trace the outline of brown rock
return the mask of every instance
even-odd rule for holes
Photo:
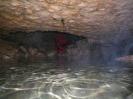
[[[12,43],[10,43],[6,41],[0,40],[0,60],[1,62],[4,61],[2,62],[6,61],[7,62],[16,61],[17,56],[16,58],[17,49],[16,46]]]
[[[29,48],[28,51],[29,52],[28,55],[28,60],[31,62],[39,61],[40,60],[44,60],[45,61],[47,57],[47,54],[38,50],[39,49],[33,48]]]
[[[0,27],[1,29],[10,30],[23,30],[27,31],[42,30],[42,31],[47,30],[51,30],[64,31],[72,33],[79,35],[92,36],[97,36],[98,38],[103,37],[110,37],[115,35],[120,34],[126,31],[127,31],[133,27],[133,5],[133,0],[0,0]]]

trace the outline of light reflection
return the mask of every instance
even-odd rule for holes
[[[93,72],[89,73],[81,70],[82,71],[74,72],[69,72],[59,71],[59,74],[56,69],[55,72],[52,70],[53,74],[49,71],[44,73],[44,72],[35,73],[31,73],[31,75],[27,77],[24,81],[20,81],[19,78],[20,76],[17,78],[12,78],[17,80],[11,80],[1,86],[1,89],[6,91],[10,90],[18,92],[27,91],[31,92],[29,98],[23,98],[26,99],[127,99],[125,98],[129,93],[129,92],[126,87],[125,83],[123,83],[115,81],[115,78],[111,80],[114,80],[112,81],[108,81],[107,78],[108,76],[110,80],[111,78],[109,77],[114,77],[99,73],[100,74],[93,74],[97,72]],[[15,97],[15,98],[11,96],[11,97],[7,99],[18,99],[18,97]],[[13,82],[15,81],[19,81],[20,82]],[[129,99],[131,98],[126,98]]]
[[[67,80],[65,86],[64,85],[64,90],[67,94],[68,95],[75,98],[85,98],[89,97],[92,93],[96,92],[99,87],[100,87],[100,82],[99,84],[98,80],[90,79],[87,80],[87,79],[82,80],[84,79],[78,79],[76,80]]]
[[[38,92],[34,97],[34,95],[29,99],[63,99],[61,97],[53,93],[49,92],[45,93],[46,92]]]

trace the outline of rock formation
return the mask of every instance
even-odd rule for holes
[[[90,41],[101,42],[99,43],[110,45],[110,43],[112,44],[110,48],[113,50],[115,50],[114,44],[116,46],[123,41],[129,37],[129,35],[131,36],[133,32],[133,0],[0,0],[0,37],[3,37],[3,33],[5,35],[10,35],[7,33],[18,31],[22,31],[27,33],[33,31],[48,31],[48,30],[52,31],[56,31],[65,32],[78,35],[81,35],[85,37]],[[109,51],[107,51],[106,56],[108,52]]]
[[[37,30],[43,30],[41,31],[47,30],[64,31],[78,35],[83,35],[90,38],[95,37],[93,38],[98,37],[98,38],[103,37],[110,37],[115,35],[116,36],[120,34],[121,36],[121,33],[131,31],[131,30],[133,26],[133,5],[133,1],[131,0],[0,0],[0,29],[5,30],[13,31],[18,30],[32,31]]]

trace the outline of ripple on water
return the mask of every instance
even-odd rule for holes
[[[103,74],[95,72],[91,72],[91,73],[83,71],[73,72],[70,71],[68,72],[62,70],[58,71],[59,70],[50,69],[52,70],[37,72],[28,72],[28,75],[20,75],[20,72],[18,75],[11,77],[11,79],[1,86],[0,91],[0,98],[5,99],[132,99],[133,95],[127,96],[129,93],[128,89],[126,87],[125,83],[117,82],[120,80],[116,81],[115,82],[115,77],[117,76],[109,76],[109,74]],[[113,81],[106,80],[108,79],[106,78],[113,80]],[[113,79],[110,77],[114,77],[114,79]],[[105,79],[104,77],[105,75]]]

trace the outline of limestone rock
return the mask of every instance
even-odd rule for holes
[[[0,0],[0,29],[9,30],[9,31],[14,30],[24,30],[26,31],[43,30],[41,31],[48,30],[64,31],[80,35],[84,35],[88,37],[95,37],[95,36],[99,38],[102,37],[110,37],[115,35],[116,36],[124,32],[125,33],[130,32],[128,31],[132,30],[133,24],[133,5],[133,0]]]

